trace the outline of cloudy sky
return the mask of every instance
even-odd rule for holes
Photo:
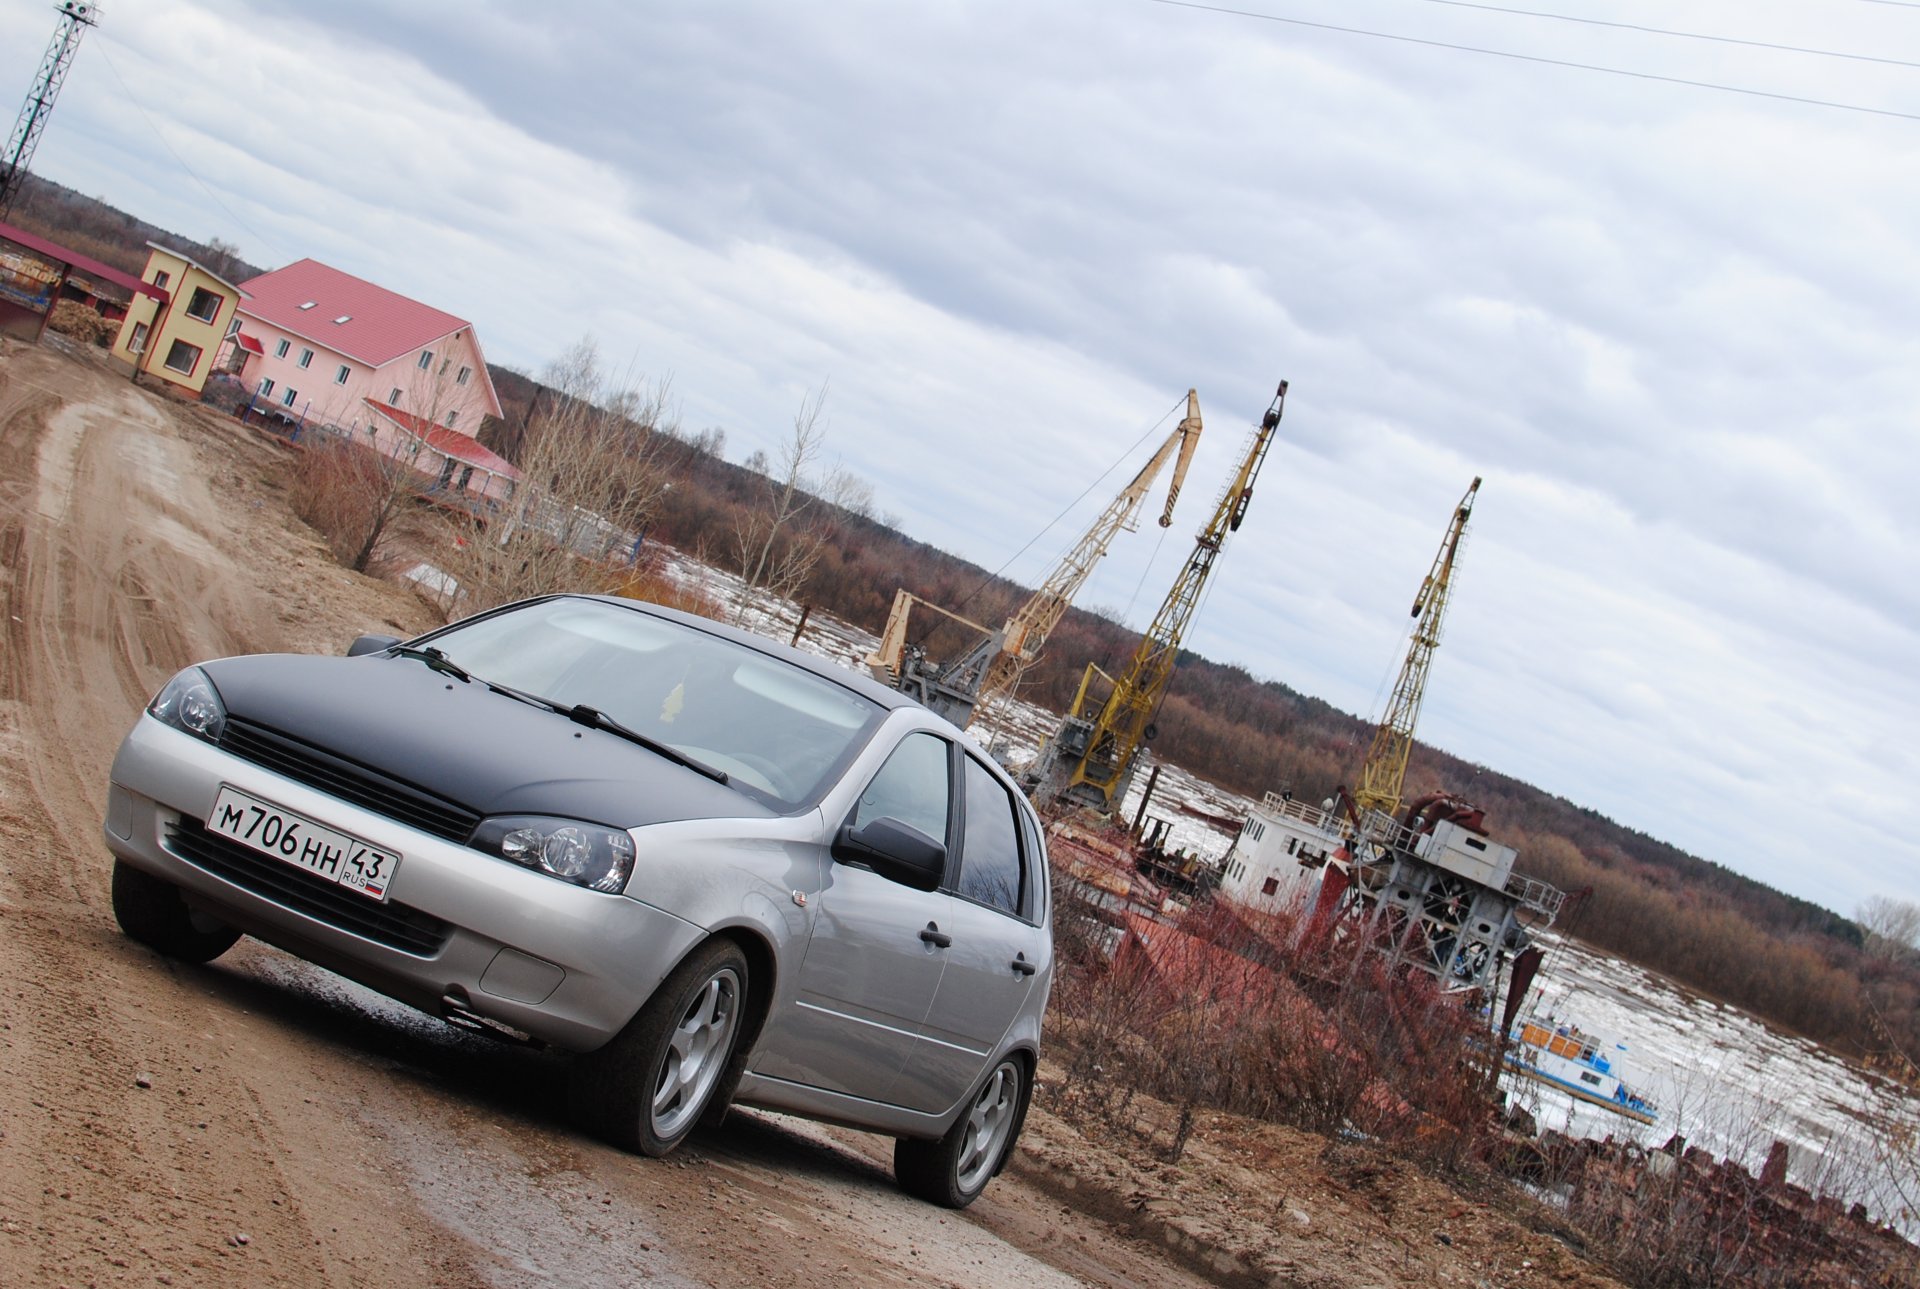
[[[1243,0],[1229,9],[1133,0],[578,5],[123,3],[88,38],[36,158],[37,171],[190,236],[226,238],[266,266],[311,255],[474,320],[493,359],[535,370],[582,333],[640,374],[671,377],[684,427],[724,427],[731,456],[776,443],[807,391],[828,382],[832,448],[912,534],[999,568],[1197,386],[1209,428],[1171,537],[1149,527],[1116,550],[1082,601],[1149,617],[1278,381],[1293,383],[1281,438],[1189,643],[1362,715],[1377,715],[1404,647],[1408,607],[1453,505],[1475,474],[1485,478],[1420,736],[1803,897],[1849,913],[1868,894],[1915,897],[1920,557],[1914,417],[1920,405],[1920,5],[1886,0],[1513,0],[1507,11],[1440,0]],[[55,19],[45,0],[0,0],[0,83],[23,93]],[[1007,571],[1034,580],[1121,481],[1114,472]]]

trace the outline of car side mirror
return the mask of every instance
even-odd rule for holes
[[[864,864],[884,878],[924,891],[936,890],[944,876],[947,853],[945,845],[897,818],[883,815],[858,828],[843,826],[835,838],[831,853],[839,862]]]
[[[379,634],[362,634],[350,645],[346,653],[346,657],[357,657],[384,651],[401,643],[399,637]]]

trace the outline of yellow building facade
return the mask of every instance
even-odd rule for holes
[[[233,322],[237,306],[246,293],[181,252],[149,242],[149,257],[140,279],[154,291],[136,293],[111,350],[113,355],[143,373],[149,373],[197,394],[203,389],[222,342]]]

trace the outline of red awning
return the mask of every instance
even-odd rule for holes
[[[166,290],[144,282],[140,278],[9,224],[0,223],[0,238],[21,246],[34,253],[130,291],[144,294],[164,301],[171,298]]]
[[[264,350],[260,342],[243,333],[236,333],[235,338],[236,343],[242,350],[255,355],[264,356]]]

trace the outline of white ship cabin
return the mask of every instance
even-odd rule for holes
[[[1292,799],[1289,794],[1268,792],[1262,804],[1250,813],[1224,860],[1218,895],[1246,907],[1266,913],[1296,908],[1314,895],[1327,862],[1342,846],[1342,831],[1331,800],[1320,806]]]

